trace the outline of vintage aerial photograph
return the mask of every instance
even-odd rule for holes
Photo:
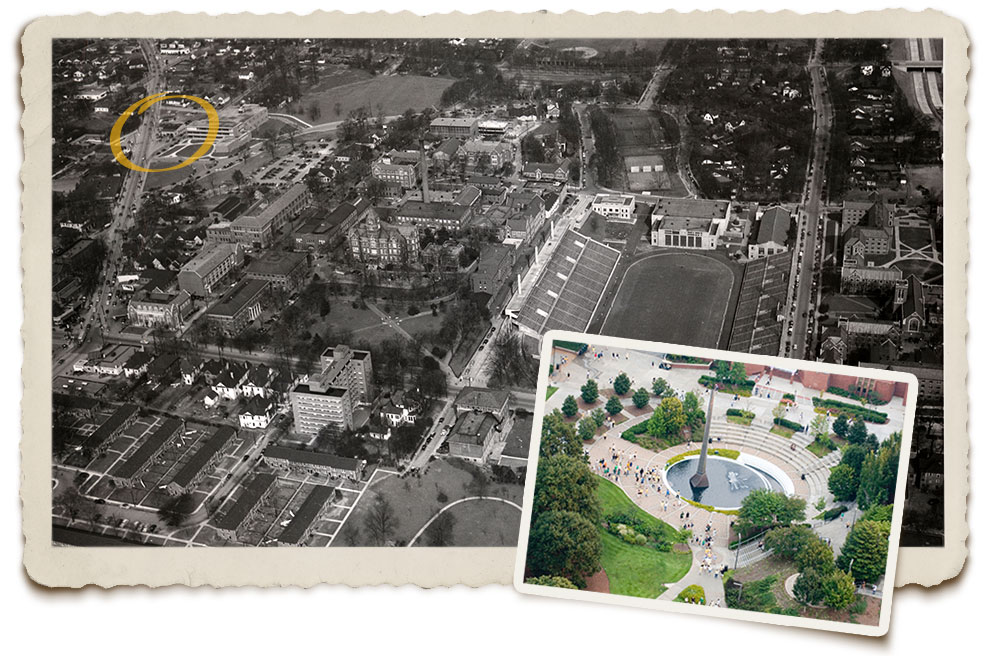
[[[574,598],[576,589],[594,594],[634,597],[643,605],[678,603],[703,607],[706,614],[723,615],[729,610],[877,628],[886,624],[898,541],[892,524],[903,517],[896,497],[903,492],[915,397],[916,378],[887,371],[832,372],[833,365],[730,353],[731,360],[621,345],[622,339],[557,335],[551,343],[543,411],[535,429],[540,431],[535,481],[525,506],[530,528],[521,538],[527,553],[517,559],[519,587],[544,586],[571,590],[552,594]]]
[[[918,39],[235,39],[55,39],[52,44],[52,541],[71,546],[513,547],[518,541],[542,340],[549,330],[596,333],[911,373],[920,383],[901,545],[941,547],[944,534],[942,40]],[[848,437],[834,431],[822,443],[801,431],[790,436],[791,453],[826,470],[850,463]],[[885,408],[881,392],[829,385],[815,397]],[[547,405],[561,410],[567,397],[558,372]],[[654,452],[639,444],[621,441],[621,452]]]

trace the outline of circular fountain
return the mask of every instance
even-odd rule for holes
[[[789,477],[778,468],[759,458],[746,458],[742,455],[736,460],[715,456],[714,452],[709,454],[705,470],[708,481],[708,487],[694,486],[691,480],[700,464],[700,456],[688,457],[668,467],[665,473],[666,484],[685,499],[720,509],[738,509],[746,496],[752,491],[764,489],[792,494],[794,486]]]

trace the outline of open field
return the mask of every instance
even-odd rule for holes
[[[449,78],[410,76],[383,76],[350,82],[340,85],[334,83],[336,79],[325,80],[304,95],[301,100],[302,118],[315,124],[345,120],[350,112],[359,108],[366,108],[373,117],[381,112],[387,116],[400,114],[410,108],[416,111],[439,105],[442,92],[455,81]],[[320,115],[317,120],[310,116],[312,104],[318,104]],[[334,110],[339,103],[339,114]]]
[[[397,522],[389,539],[398,545],[406,545],[429,519],[445,506],[465,497],[477,495],[480,491],[472,472],[479,470],[459,460],[440,460],[430,463],[423,475],[401,477],[395,474],[380,474],[369,486],[354,511],[333,542],[334,546],[366,546],[374,544],[368,539],[365,520],[380,495],[393,507]],[[452,534],[456,545],[495,546],[516,544],[519,530],[519,519],[504,511],[515,509],[505,504],[497,504],[496,510],[490,501],[479,506],[486,514],[478,517],[489,521],[469,522],[476,517],[474,511],[467,511],[462,503],[449,510],[458,520]],[[485,496],[499,497],[521,505],[523,485],[489,484]],[[358,532],[355,543],[351,545],[345,530],[354,526]],[[427,544],[427,539],[423,537],[417,544]]]
[[[665,585],[679,580],[687,573],[691,565],[692,558],[690,553],[674,552],[659,552],[649,547],[629,544],[624,542],[600,527],[602,542],[602,565],[609,580],[611,593],[639,597],[656,598],[666,590]],[[653,526],[666,527],[669,534],[674,535],[672,527],[634,505],[619,487],[601,478],[597,478],[597,492],[603,514],[633,509],[635,515]]]
[[[516,545],[520,526],[521,511],[507,504],[491,500],[475,500],[458,504],[445,512],[456,517],[452,532],[452,544],[457,547],[510,546]],[[416,546],[427,545],[427,532],[416,544]]]
[[[712,258],[696,253],[665,253],[645,258],[630,266],[621,284],[613,305],[603,325],[602,333],[638,339],[687,344],[703,347],[717,347],[735,278],[729,268]]]

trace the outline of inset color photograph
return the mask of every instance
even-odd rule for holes
[[[885,633],[888,622],[917,389],[915,378],[897,373],[555,331],[545,336],[530,465],[536,468],[536,481],[528,481],[515,581],[522,592],[876,635]]]

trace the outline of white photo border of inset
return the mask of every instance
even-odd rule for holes
[[[528,472],[514,574],[514,586],[519,592],[531,595],[650,609],[660,611],[765,623],[871,636],[883,636],[889,629],[907,477],[907,471],[915,415],[918,384],[916,377],[911,374],[790,359],[590,334],[550,330],[542,341],[532,438],[528,462]],[[524,582],[525,570],[544,416],[547,412],[547,390],[550,380],[548,372],[552,354],[551,349],[556,341],[578,342],[596,347],[697,356],[714,360],[736,361],[793,370],[805,370],[866,377],[908,384],[899,463],[879,624],[874,626],[715,607],[530,584]]]

